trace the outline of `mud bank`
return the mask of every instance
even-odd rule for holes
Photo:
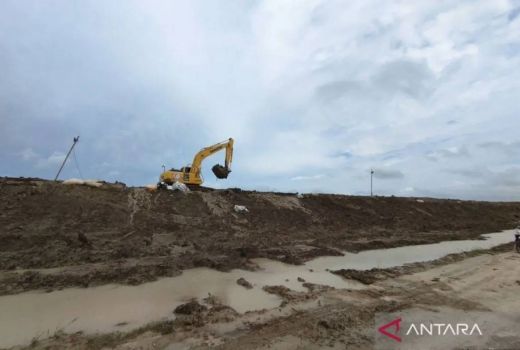
[[[141,284],[164,276],[176,276],[183,270],[196,267],[207,267],[227,272],[233,268],[254,269],[252,258],[267,258],[292,264],[300,264],[318,256],[340,255],[342,251],[354,251],[433,243],[441,241],[479,238],[480,234],[512,228],[520,217],[520,203],[504,203],[388,197],[361,197],[334,195],[303,195],[241,191],[237,189],[186,193],[166,191],[150,193],[141,188],[128,188],[120,184],[104,184],[98,188],[81,185],[66,185],[38,179],[1,178],[0,183],[0,287],[0,294],[11,294],[33,289],[56,289],[72,286],[88,287],[109,283]],[[249,213],[237,213],[232,209],[236,204],[247,206]]]
[[[359,290],[327,288],[310,284],[307,292],[298,292],[282,286],[273,286],[265,289],[284,298],[284,303],[277,308],[239,314],[222,305],[217,301],[201,300],[208,305],[179,318],[154,322],[133,331],[91,335],[80,333],[67,334],[59,329],[48,337],[33,338],[30,348],[35,349],[62,348],[91,349],[113,348],[118,349],[143,348],[202,349],[214,348],[219,349],[319,349],[323,348],[344,349],[371,349],[375,347],[374,338],[377,328],[374,323],[376,312],[397,312],[405,314],[409,310],[422,310],[439,314],[453,313],[460,314],[466,311],[488,312],[492,317],[504,313],[509,315],[509,320],[517,324],[519,303],[518,294],[520,283],[518,279],[520,255],[512,251],[510,246],[456,254],[439,260],[413,267],[415,271],[408,270],[406,276],[390,277]],[[499,332],[484,331],[487,336],[478,340],[481,348],[519,348],[520,338],[509,324]],[[461,348],[444,344],[443,349]],[[429,348],[421,343],[412,348]]]
[[[205,268],[197,268],[184,271],[182,275],[136,286],[108,285],[83,289],[72,288],[49,293],[33,292],[0,297],[0,347],[31,343],[31,339],[43,334],[49,334],[58,329],[67,333],[83,332],[87,334],[134,330],[154,321],[174,321],[173,311],[192,298],[199,301],[218,300],[221,305],[241,314],[248,312],[276,309],[290,302],[312,300],[321,292],[336,289],[356,290],[365,288],[355,281],[343,279],[337,275],[360,281],[368,285],[378,279],[398,276],[398,271],[418,271],[421,262],[451,253],[492,247],[511,240],[513,232],[506,231],[501,233],[485,234],[486,240],[450,241],[427,245],[421,245],[406,249],[396,248],[367,251],[355,254],[348,253],[343,256],[313,259],[304,265],[290,265],[267,259],[252,260],[259,268],[255,271],[236,270],[221,272]],[[364,270],[376,267],[396,266],[406,263],[414,264],[386,269]],[[346,268],[332,274],[329,270],[338,266]],[[207,310],[210,306],[195,304],[199,310]],[[436,261],[443,264],[445,258]],[[374,280],[368,284],[367,279]]]

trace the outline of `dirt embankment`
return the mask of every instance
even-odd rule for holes
[[[512,228],[520,218],[520,203],[504,203],[387,197],[360,197],[336,195],[304,195],[251,192],[232,190],[187,193],[164,191],[152,193],[140,188],[127,188],[120,185],[106,184],[98,188],[81,185],[67,185],[36,179],[0,178],[0,270],[1,294],[37,288],[57,288],[71,285],[86,286],[109,282],[140,283],[157,277],[174,275],[187,268],[205,266],[225,270],[237,267],[249,268],[249,258],[264,257],[297,264],[319,255],[340,254],[340,250],[359,250],[427,243],[454,239],[477,238],[480,234]],[[233,205],[245,205],[250,212],[234,212]]]

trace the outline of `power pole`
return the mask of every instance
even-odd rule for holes
[[[74,136],[73,143],[66,156],[60,167],[58,172],[54,180],[54,181],[58,181],[57,180],[65,164],[73,149],[76,144],[79,140],[79,136],[75,137]]]
[[[371,169],[370,174],[370,195],[372,198],[373,194],[373,177],[374,171],[375,170]]]

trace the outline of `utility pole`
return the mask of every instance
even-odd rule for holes
[[[372,198],[373,194],[373,177],[374,171],[375,170],[371,169],[370,174],[370,195]]]
[[[73,143],[66,156],[63,162],[60,167],[58,172],[54,180],[54,181],[58,181],[57,180],[65,164],[73,149],[76,144],[79,140],[79,136],[75,137],[74,136]]]

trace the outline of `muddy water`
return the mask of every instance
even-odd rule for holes
[[[184,271],[182,275],[136,286],[107,285],[85,289],[71,288],[50,293],[32,292],[0,297],[0,348],[30,342],[33,337],[45,338],[60,330],[70,333],[82,330],[87,333],[108,332],[119,330],[124,331],[132,329],[153,321],[174,318],[173,311],[175,307],[194,298],[201,299],[207,297],[209,293],[218,297],[224,304],[229,305],[239,312],[267,308],[274,308],[280,304],[279,298],[264,292],[259,287],[248,290],[236,284],[236,279],[247,274],[241,274],[237,271],[225,273],[205,268],[197,268]]]
[[[153,321],[174,318],[172,311],[176,306],[193,298],[201,299],[207,297],[209,293],[218,297],[223,303],[232,307],[239,312],[277,307],[281,301],[278,297],[264,292],[261,288],[266,285],[284,285],[294,290],[302,291],[306,290],[296,278],[300,277],[309,282],[333,286],[337,288],[364,288],[359,283],[345,280],[327,271],[341,268],[368,269],[375,267],[391,267],[413,262],[432,260],[453,253],[478,249],[484,249],[512,241],[513,231],[485,235],[487,240],[452,241],[426,245],[378,250],[366,251],[356,254],[348,253],[339,257],[324,257],[313,260],[302,266],[294,266],[266,259],[254,259],[260,269],[256,271],[235,270],[226,273],[204,268],[185,270],[182,275],[136,286],[108,285],[85,289],[72,288],[49,293],[32,292],[0,297],[0,347],[8,347],[19,344],[26,344],[36,337],[46,338],[58,330],[69,332],[83,331],[87,333],[125,331],[132,329]],[[249,290],[235,283],[241,276],[253,284],[254,288]]]
[[[382,268],[398,266],[409,263],[433,260],[451,254],[480,249],[488,249],[501,244],[510,242],[513,248],[514,234],[515,230],[508,230],[498,233],[484,234],[485,240],[470,240],[448,241],[432,244],[399,247],[395,248],[364,251],[357,254],[347,253],[342,257],[323,257],[315,259],[310,262],[306,265],[317,270],[324,269],[335,270],[345,268],[364,270],[374,268]]]

